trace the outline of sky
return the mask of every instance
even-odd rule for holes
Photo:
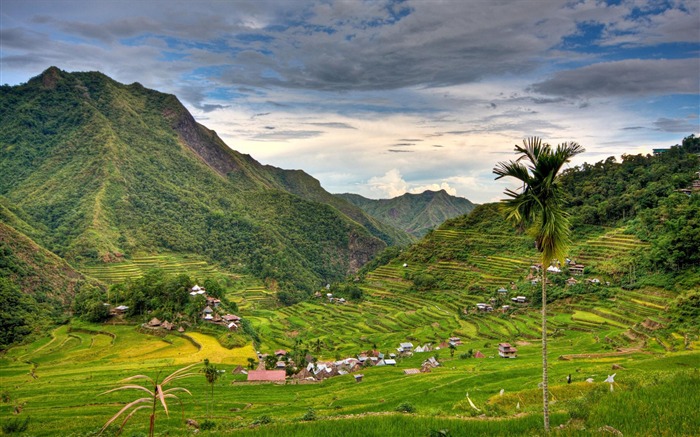
[[[587,150],[570,164],[595,163],[613,155],[650,153],[652,148],[672,146],[691,134],[700,135],[700,5],[699,1],[419,0],[270,0],[168,0],[0,0],[0,83],[13,85],[26,82],[52,65],[66,71],[100,71],[125,84],[138,82],[149,88],[176,95],[200,123],[215,131],[230,147],[268,165],[307,171],[332,193],[352,192],[374,199],[440,189],[479,203],[499,200],[511,182],[494,179],[493,168],[498,162],[515,159],[514,145],[536,135],[552,145],[575,140]]]

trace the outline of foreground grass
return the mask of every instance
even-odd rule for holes
[[[200,432],[204,435],[260,435],[359,436],[396,434],[397,430],[408,436],[425,436],[431,431],[449,430],[450,435],[537,435],[541,426],[541,396],[537,386],[541,374],[539,344],[520,342],[518,360],[449,358],[449,351],[440,351],[443,365],[429,373],[404,376],[403,369],[419,367],[423,360],[436,353],[419,353],[399,361],[397,367],[364,368],[364,382],[356,383],[351,375],[334,377],[321,383],[276,385],[244,383],[227,371],[246,362],[246,348],[218,357],[217,367],[228,372],[214,390],[212,430]],[[0,405],[0,424],[31,416],[27,435],[46,436],[93,435],[122,405],[134,399],[129,393],[98,394],[118,386],[117,380],[137,374],[167,374],[208,354],[213,361],[221,351],[213,339],[196,333],[199,349],[182,337],[159,338],[138,333],[133,326],[76,324],[57,328],[51,337],[9,351],[0,358],[0,375],[4,400]],[[616,356],[596,354],[610,350],[595,339],[617,333],[614,328],[593,333],[570,331],[556,337],[551,342],[552,360],[550,375],[554,426],[567,425],[557,432],[575,435],[595,435],[599,427],[610,426],[628,435],[700,435],[700,425],[688,406],[700,405],[700,353],[693,351],[650,353],[643,351]],[[194,396],[181,395],[185,417],[205,422],[210,390],[203,375],[180,381]],[[179,404],[172,404],[170,418],[159,412],[156,428],[159,435],[189,435]],[[147,414],[139,412],[126,426],[124,435],[142,435],[148,429]],[[473,348],[495,356],[495,344],[474,340],[457,350]],[[611,393],[603,380],[616,371],[615,391]],[[416,410],[413,414],[396,413],[397,407],[407,402]],[[553,358],[574,352],[583,356],[567,360]],[[311,408],[317,420],[301,421]],[[466,392],[479,409],[477,413],[465,400]],[[574,383],[565,383],[570,373]],[[623,369],[611,370],[614,363]],[[593,385],[583,381],[593,377]]]

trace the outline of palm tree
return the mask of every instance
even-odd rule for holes
[[[156,409],[159,400],[168,417],[169,412],[166,399],[179,399],[173,392],[184,392],[191,395],[190,391],[184,388],[176,387],[165,390],[164,387],[173,381],[184,378],[190,377],[197,374],[185,372],[199,363],[196,363],[177,370],[159,382],[159,375],[154,379],[145,375],[137,375],[121,380],[122,383],[140,379],[144,379],[148,382],[145,386],[134,384],[130,384],[109,390],[100,394],[101,395],[117,391],[129,389],[134,389],[146,392],[148,396],[137,399],[127,404],[118,412],[107,421],[99,433],[100,434],[105,431],[107,427],[129,409],[133,408],[123,421],[119,431],[120,432],[132,416],[138,411],[144,409],[150,409],[151,413],[149,417],[149,436],[153,437],[155,429]],[[183,422],[184,420],[184,409],[183,411]]]
[[[204,375],[208,384],[210,385],[211,389],[211,393],[209,409],[209,417],[211,418],[213,408],[214,388],[216,381],[221,377],[221,373],[219,371],[214,365],[210,363],[208,359],[204,359],[204,368],[199,371],[204,374]]]
[[[558,177],[560,170],[574,156],[584,151],[583,147],[574,142],[563,143],[554,148],[537,137],[532,137],[523,141],[523,147],[516,145],[514,150],[519,156],[516,161],[499,162],[493,170],[498,179],[505,177],[513,177],[522,183],[522,188],[518,190],[505,189],[505,193],[509,198],[503,200],[502,204],[507,218],[521,229],[526,229],[534,237],[536,250],[541,254],[542,308],[543,415],[545,431],[549,433],[547,349],[546,312],[546,277],[547,267],[556,259],[564,261],[568,249],[570,232],[568,215],[564,210],[563,192]]]

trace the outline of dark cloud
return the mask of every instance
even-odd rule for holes
[[[317,137],[325,133],[321,131],[299,130],[275,130],[273,131],[268,131],[257,134],[253,136],[253,139],[259,141],[281,141],[297,139],[305,139]]]
[[[653,123],[657,130],[660,130],[665,132],[692,133],[700,132],[700,124],[696,115],[695,117],[691,118],[672,119],[668,118],[659,118]]]
[[[700,59],[648,60],[632,59],[625,60],[595,64],[577,69],[558,72],[551,79],[531,85],[531,89],[537,93],[574,98],[606,97],[615,96],[634,96],[676,94],[700,94],[700,83],[697,78],[700,71]]]
[[[205,112],[211,112],[217,110],[224,109],[229,107],[229,105],[211,104],[201,104],[197,106],[197,108],[202,110]]]
[[[395,153],[412,153],[415,151],[410,150],[400,149],[388,149],[388,152]]]
[[[343,129],[349,129],[356,130],[357,128],[349,124],[342,122],[316,122],[312,123],[306,123],[309,125],[332,128]]]

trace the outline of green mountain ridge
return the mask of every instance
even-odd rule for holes
[[[326,282],[339,279],[357,269],[388,244],[406,244],[411,238],[367,216],[359,209],[330,195],[311,177],[300,171],[287,171],[260,164],[252,158],[230,149],[214,132],[197,123],[175,96],[149,90],[138,84],[122,85],[100,73],[67,73],[53,67],[22,85],[0,87],[0,193],[7,205],[31,227],[34,241],[76,265],[117,261],[136,253],[154,253],[164,251],[201,254],[264,279],[275,289],[306,293]]]
[[[474,209],[475,205],[467,199],[450,195],[445,190],[433,191],[428,190],[419,194],[406,193],[391,199],[369,199],[359,195],[348,193],[335,195],[356,205],[372,216],[381,221],[403,230],[415,237],[420,238],[441,224],[448,219],[469,213]]]

